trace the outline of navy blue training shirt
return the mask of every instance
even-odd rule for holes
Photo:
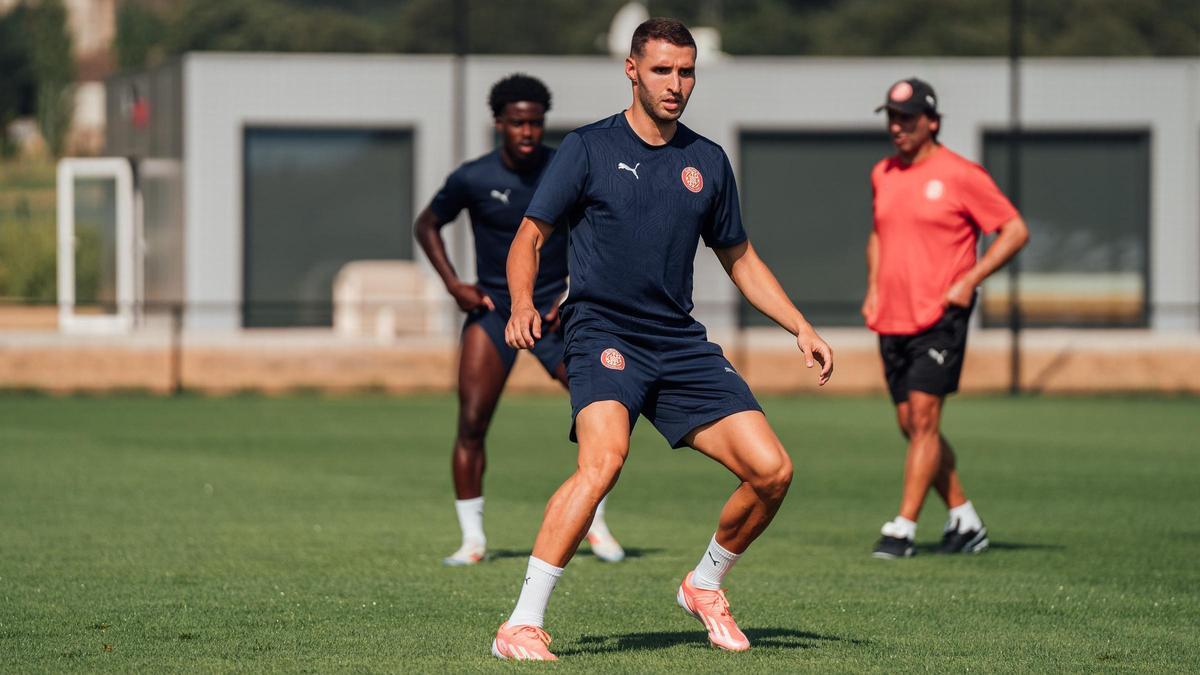
[[[632,130],[622,112],[569,133],[546,172],[525,215],[550,223],[566,222],[570,228],[570,294],[564,309],[572,321],[591,316],[623,328],[667,335],[703,329],[691,316],[694,258],[701,238],[708,247],[725,248],[746,241],[735,180],[728,158],[720,146],[679,124],[672,140],[663,146],[648,145]]]
[[[504,306],[510,305],[506,274],[506,262],[509,249],[532,197],[554,154],[554,150],[543,147],[543,160],[536,168],[523,172],[514,171],[504,164],[499,149],[463,164],[450,175],[430,204],[430,208],[443,224],[453,220],[463,208],[469,211],[473,231],[478,283],[492,299]],[[560,294],[566,289],[568,236],[566,232],[556,232],[543,244],[540,269],[534,288],[534,297],[540,299]]]

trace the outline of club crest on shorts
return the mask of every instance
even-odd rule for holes
[[[602,353],[600,359],[603,366],[609,369],[621,371],[625,369],[625,361],[623,356],[616,348],[607,348]]]
[[[693,167],[689,166],[684,168],[681,174],[681,178],[684,186],[690,191],[694,193],[699,193],[703,188],[703,177],[699,170]]]
[[[927,199],[931,201],[934,201],[940,198],[944,193],[944,184],[939,179],[933,179],[926,184],[924,192]]]

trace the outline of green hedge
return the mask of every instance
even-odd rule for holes
[[[57,296],[57,279],[55,189],[54,164],[45,163],[9,162],[0,164],[0,298],[33,303],[54,303]],[[99,283],[101,244],[98,234],[94,230],[82,229],[77,233],[76,266],[76,290],[78,303],[90,303],[96,300]]]

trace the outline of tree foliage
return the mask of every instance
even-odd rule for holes
[[[126,0],[125,8],[142,4],[144,12],[156,12],[163,27],[153,39],[149,21],[131,9],[123,9],[119,42],[132,44],[122,57],[123,66],[144,64],[156,54],[176,54],[191,50],[449,53],[456,51],[456,6],[467,6],[466,34],[472,54],[584,54],[604,52],[603,37],[623,0],[509,0],[503,3],[466,0],[183,0],[164,9],[154,0]],[[1008,53],[1011,0],[675,0],[646,0],[651,14],[675,16],[692,25],[713,25],[720,30],[725,52],[748,55],[880,56],[999,56]],[[1024,46],[1029,56],[1200,56],[1200,3],[1193,0],[1025,0]]]
[[[71,40],[66,28],[66,12],[61,0],[41,0],[37,2],[23,2],[0,18],[0,98],[0,130],[5,129],[15,116],[34,114],[50,149],[56,155],[61,153],[72,112],[71,86],[74,79],[74,64],[71,52]]]
[[[165,46],[162,41],[162,36],[167,28],[167,22],[164,16],[145,5],[135,2],[124,2],[119,5],[117,11],[117,34],[114,43],[114,50],[118,67],[123,69],[138,68],[151,65],[156,65],[165,59]]]
[[[34,107],[34,94],[35,82],[30,63],[27,36],[23,29],[25,8],[19,7],[8,14],[0,17],[0,71],[3,75],[0,79],[0,154],[7,155],[13,150],[8,144],[7,136],[3,132],[12,120],[19,116],[32,114]]]

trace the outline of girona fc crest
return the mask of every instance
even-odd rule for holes
[[[681,176],[683,184],[688,190],[694,193],[699,193],[703,188],[703,177],[698,169],[689,166],[683,169]]]
[[[603,351],[601,355],[601,361],[605,368],[621,371],[625,369],[625,361],[623,355],[617,349],[609,348]]]

